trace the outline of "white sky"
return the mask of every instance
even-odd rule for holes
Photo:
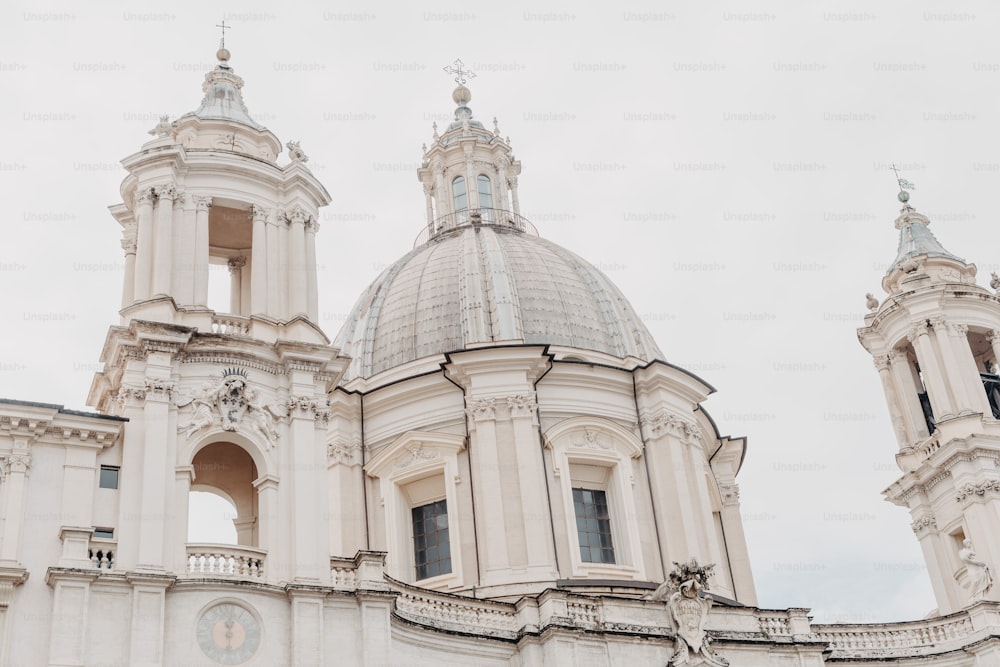
[[[423,195],[414,173],[433,122],[451,119],[453,81],[440,69],[459,56],[480,75],[469,82],[475,116],[488,125],[494,115],[525,166],[520,181],[521,210],[543,234],[601,267],[631,300],[671,361],[694,371],[719,390],[706,405],[724,434],[749,436],[749,452],[740,478],[747,533],[761,607],[811,606],[817,621],[860,622],[919,618],[935,606],[908,513],[881,500],[880,493],[896,476],[894,442],[876,372],[856,338],[867,290],[881,295],[880,280],[897,247],[895,188],[888,165],[895,160],[917,187],[912,200],[946,248],[978,263],[982,285],[999,267],[988,197],[1000,172],[994,127],[1000,112],[1000,57],[995,47],[999,8],[984,2],[635,3],[588,8],[574,2],[534,9],[523,3],[299,3],[198,3],[185,0],[141,9],[136,3],[32,3],[12,1],[0,9],[1,195],[6,212],[0,249],[0,304],[7,315],[0,350],[0,396],[83,407],[108,325],[117,322],[123,265],[119,228],[105,208],[119,202],[120,160],[138,149],[162,112],[174,117],[198,107],[204,73],[213,67],[220,18],[235,26],[227,39],[251,115],[285,141],[298,139],[333,198],[319,234],[321,324],[332,339],[358,294],[384,267],[409,250],[424,221]]]

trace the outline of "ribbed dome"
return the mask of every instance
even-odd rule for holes
[[[664,357],[626,298],[602,272],[576,255],[549,241],[504,226],[465,226],[436,237],[407,254],[383,272],[362,295],[334,343],[353,358],[347,377],[365,377],[419,358],[490,343],[553,344],[603,352],[620,357],[632,356],[647,361]]]

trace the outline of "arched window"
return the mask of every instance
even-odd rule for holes
[[[478,186],[479,204],[480,208],[493,209],[493,202],[490,178],[485,175],[479,175],[477,180]]]
[[[468,201],[466,185],[464,177],[459,176],[454,179],[452,183],[454,210],[456,213],[468,210]]]

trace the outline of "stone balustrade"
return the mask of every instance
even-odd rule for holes
[[[91,542],[88,552],[88,556],[95,569],[106,570],[110,570],[114,568],[114,558],[117,547],[116,542],[106,541]]]
[[[968,638],[974,634],[974,626],[968,612],[964,611],[948,616],[909,622],[855,625],[813,625],[817,637],[829,644],[834,658],[875,660],[884,658],[915,657],[947,652],[968,643]]]
[[[395,614],[412,622],[441,629],[492,637],[517,638],[521,626],[514,604],[484,600],[422,590],[399,582],[391,581],[398,594],[395,600]]]
[[[212,316],[212,333],[224,335],[250,335],[251,322],[249,318],[233,315],[225,315],[217,314]]]
[[[266,551],[247,546],[208,544],[187,544],[187,574],[193,576],[242,578],[256,580],[263,580]]]

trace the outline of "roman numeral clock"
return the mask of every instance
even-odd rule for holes
[[[229,601],[213,605],[203,612],[197,621],[196,634],[198,644],[205,655],[217,663],[225,665],[238,665],[247,661],[255,655],[261,643],[261,627],[256,615],[241,605]]]

